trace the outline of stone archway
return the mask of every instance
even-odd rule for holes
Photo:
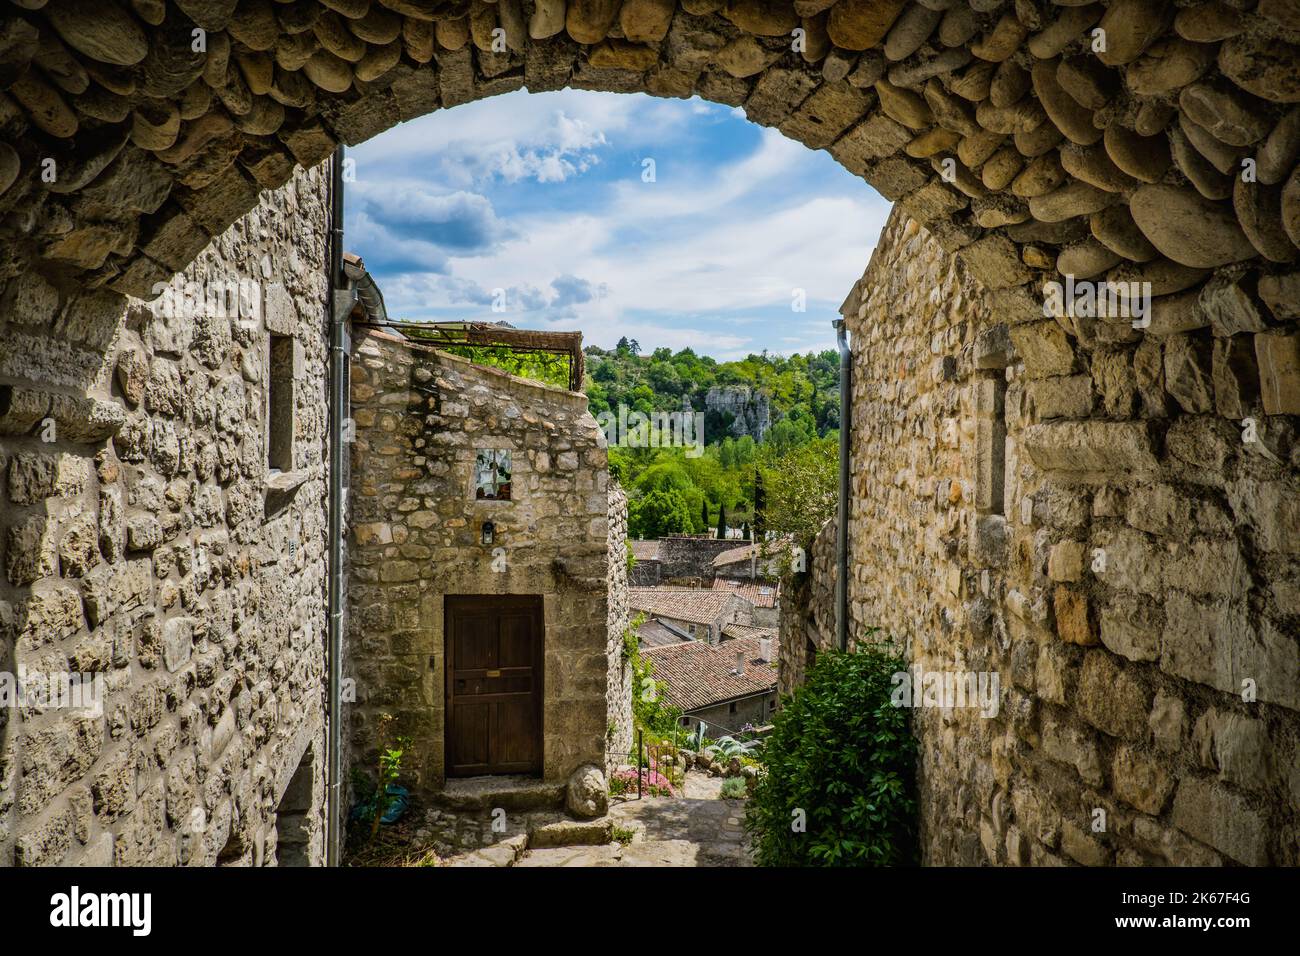
[[[106,633],[113,613],[153,601],[149,576],[159,563],[103,553],[109,571],[88,585],[64,580],[95,531],[57,501],[67,495],[93,497],[115,483],[116,458],[101,450],[149,444],[165,479],[182,440],[166,429],[143,438],[109,383],[126,296],[148,296],[216,241],[242,253],[296,236],[292,210],[276,209],[233,237],[227,228],[341,144],[359,143],[411,117],[515,89],[566,88],[699,96],[740,107],[755,121],[819,148],[893,199],[978,281],[985,298],[969,360],[985,373],[1018,362],[1035,387],[1022,449],[1041,477],[1085,483],[1103,472],[1124,487],[1209,488],[1226,495],[1210,474],[1188,469],[1189,458],[1243,469],[1233,475],[1231,534],[1255,563],[1243,604],[1190,603],[1184,617],[1216,635],[1210,651],[1229,654],[1202,670],[1182,650],[1172,670],[1226,695],[1240,650],[1283,674],[1295,660],[1296,415],[1300,414],[1300,17],[1287,1],[1038,3],[1035,0],[17,0],[0,20],[0,456],[8,460],[7,581],[0,590],[0,634],[44,647],[40,634],[78,643],[71,660],[109,659],[119,639],[147,649],[146,660],[203,659],[198,673],[212,676],[231,700],[251,693],[260,706],[275,694],[265,680],[234,695],[210,665],[227,634],[193,634],[194,617],[164,627],[133,619],[127,637]],[[17,817],[22,862],[57,861],[89,808],[113,833],[121,861],[151,859],[149,835],[193,807],[164,741],[152,742],[166,777],[133,790],[123,749],[97,762],[101,741],[79,726],[48,723],[25,741],[19,763],[0,732],[0,775],[16,772],[26,782],[8,807]],[[1048,591],[1034,571],[1036,548],[1068,543],[1032,537],[1016,556],[1027,587],[998,599],[1016,607],[1039,631],[1093,639],[1099,607],[1096,594]],[[1044,315],[1042,285],[1065,272],[1079,279],[1151,282],[1150,325],[1135,329],[1127,316]],[[147,729],[171,692],[147,664],[131,681],[127,726]],[[1265,735],[1280,755],[1294,744],[1294,698],[1273,686]],[[160,531],[132,511],[140,502],[97,500],[98,514],[128,510],[126,539],[134,555],[147,552]],[[205,748],[247,731],[238,708],[203,711]],[[205,507],[252,515],[254,496],[241,485]],[[37,427],[51,417],[72,447],[41,451]],[[1048,480],[1029,506],[1079,509]],[[224,361],[222,334],[211,327],[193,330],[207,356]],[[1140,564],[1169,542],[1125,534]],[[146,389],[147,372],[116,362],[121,388]],[[185,401],[179,382],[161,381],[147,402]],[[1188,576],[1218,560],[1203,549],[1180,556]],[[1252,418],[1264,440],[1244,450],[1231,445]],[[1233,804],[1209,787],[1189,798],[1211,809]],[[1268,858],[1279,842],[1251,843],[1243,863]],[[290,291],[309,309],[323,290],[309,283]],[[239,473],[218,441],[210,468]],[[852,295],[848,305],[863,323],[877,306]],[[319,518],[304,513],[298,533],[319,536]],[[305,212],[320,213],[320,189],[305,191]],[[292,603],[285,589],[272,589],[268,607]],[[292,681],[310,688],[318,674],[296,669]],[[318,226],[303,229],[304,247],[320,244]],[[12,566],[15,542],[36,557]],[[1295,824],[1269,821],[1269,842]],[[1001,547],[987,521],[980,546]],[[190,592],[165,597],[192,608]]]
[[[1184,293],[1219,268],[1256,279],[1294,261],[1300,234],[1300,180],[1293,169],[1300,147],[1299,17],[1285,2],[1207,4],[1181,9],[1160,0],[1075,3],[825,0],[627,0],[467,3],[463,0],[195,0],[53,4],[27,0],[3,22],[5,125],[15,144],[0,155],[0,198],[13,240],[3,270],[10,276],[29,269],[140,296],[181,268],[255,202],[258,190],[283,185],[295,165],[315,166],[338,143],[357,143],[410,117],[514,89],[584,88],[706,98],[743,107],[750,118],[832,155],[918,219],[993,289],[1021,289],[1058,270],[1086,279],[1113,270],[1154,280],[1156,294]],[[1185,324],[1191,303],[1185,296],[1160,309]],[[1273,281],[1263,291],[1274,302],[1286,297]],[[1254,160],[1253,176],[1242,176],[1241,159]]]

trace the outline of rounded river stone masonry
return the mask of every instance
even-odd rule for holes
[[[102,721],[69,721],[60,713],[5,713],[0,727],[0,854],[19,863],[266,858],[284,768],[304,759],[280,735],[320,714],[324,226],[320,165],[338,143],[359,143],[411,117],[519,88],[576,88],[700,97],[740,107],[756,122],[826,150],[898,205],[934,244],[926,245],[928,286],[899,278],[922,267],[879,252],[872,281],[850,296],[858,366],[854,554],[888,536],[880,578],[855,564],[854,619],[1015,665],[1003,721],[1020,714],[1012,734],[922,714],[931,859],[1296,862],[1296,635],[1300,630],[1300,18],[1287,0],[1061,4],[1025,0],[23,0],[0,13],[0,657],[11,668],[33,653],[105,673],[111,694]],[[281,282],[304,366],[295,452],[307,474],[281,517],[266,516],[264,448],[245,430],[265,405],[246,333],[144,318],[139,297],[179,272],[221,271]],[[1043,311],[1043,284],[1067,272],[1077,279],[1151,283],[1147,326]],[[1110,809],[1111,829],[1101,838],[1078,818],[1079,801]],[[203,805],[202,839],[185,839],[173,815]],[[230,542],[198,542],[184,525],[201,514]],[[1035,759],[1071,766],[1088,789],[1033,768]],[[866,576],[900,595],[892,603],[863,590]],[[1240,681],[1258,682],[1258,705],[1239,704]]]
[[[26,0],[0,16],[0,207],[6,214],[0,281],[34,270],[78,285],[142,295],[177,271],[297,166],[315,166],[339,143],[358,143],[408,118],[511,90],[577,88],[703,98],[742,107],[750,118],[831,155],[903,207],[1004,300],[1003,309],[1037,313],[1039,285],[1056,274],[1153,282],[1162,324],[1183,332],[1212,326],[1222,336],[1269,333],[1252,344],[1270,415],[1299,411],[1297,341],[1273,324],[1294,317],[1300,212],[1300,16],[1287,0],[1175,3],[1168,0],[1050,3],[1025,0],[684,0],[337,0],[177,0],[127,4],[124,0]]]

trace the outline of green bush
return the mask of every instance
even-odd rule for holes
[[[796,690],[778,713],[764,747],[765,769],[747,806],[746,825],[753,836],[757,862],[767,866],[891,866],[917,862],[915,778],[916,742],[909,730],[909,710],[891,705],[891,675],[906,668],[905,661],[879,646],[864,645],[855,652],[827,652],[819,655],[805,685]]]
[[[748,792],[745,778],[741,777],[733,777],[724,780],[720,792],[720,796],[725,799],[742,799],[746,797]]]

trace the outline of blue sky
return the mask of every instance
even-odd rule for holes
[[[649,351],[662,345],[731,360],[764,349],[781,354],[833,347],[835,310],[864,269],[890,205],[828,156],[747,121],[741,111],[703,101],[569,90],[543,94],[513,93],[437,112],[401,125],[350,151],[357,177],[346,189],[346,247],[362,256],[384,293],[390,315],[405,320],[505,320],[521,328],[583,331],[585,343],[609,348],[624,334]],[[806,312],[790,308],[795,289],[806,290]],[[643,181],[648,159],[653,161],[654,182]]]

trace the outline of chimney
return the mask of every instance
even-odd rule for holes
[[[735,656],[736,660],[736,665],[733,673],[739,675],[743,674],[744,668],[744,653],[741,651],[737,651]]]
[[[768,663],[771,659],[771,649],[772,642],[770,638],[762,638],[760,641],[760,659]]]

